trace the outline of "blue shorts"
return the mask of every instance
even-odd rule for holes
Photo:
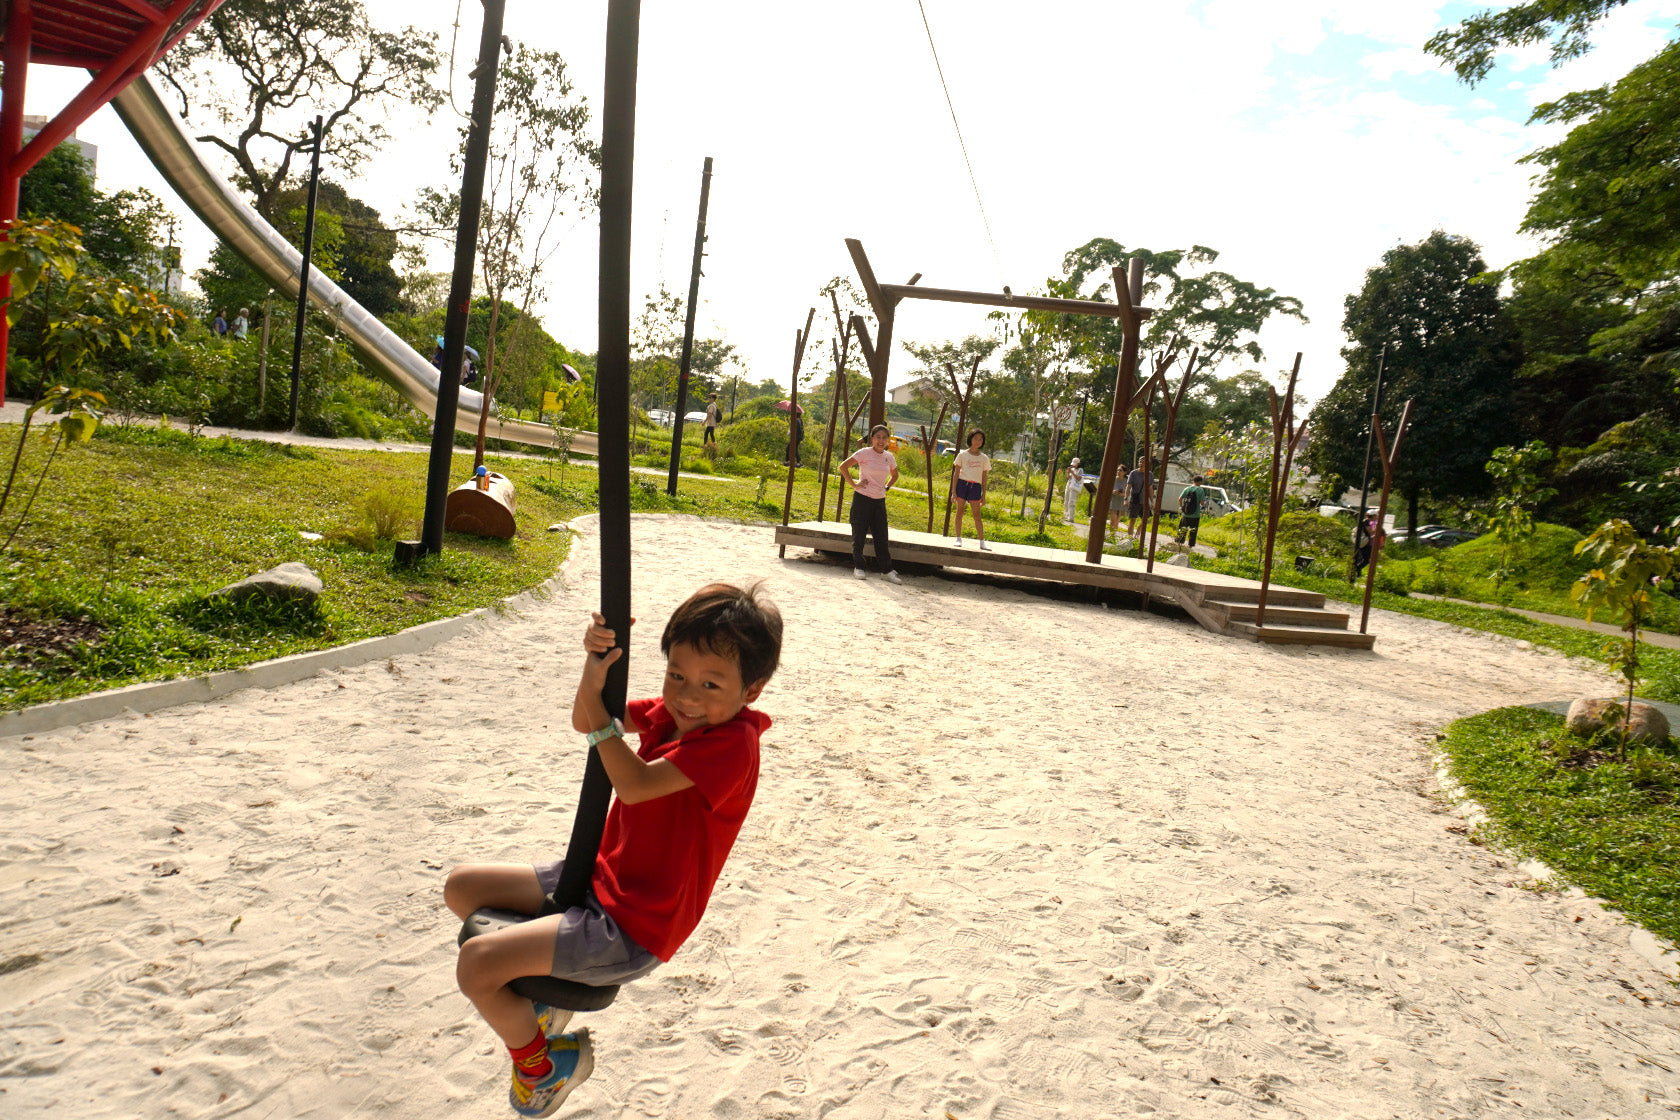
[[[955,492],[958,500],[976,502],[983,500],[983,483],[968,481],[959,478],[955,484]]]
[[[663,962],[624,933],[610,915],[606,914],[591,889],[582,903],[563,914],[555,938],[551,976],[595,986],[615,985],[647,975]],[[540,887],[545,895],[552,895],[559,881],[564,860],[534,866]]]

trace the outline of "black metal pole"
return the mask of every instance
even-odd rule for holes
[[[631,289],[630,280],[631,217],[640,0],[610,0],[607,18],[605,80],[602,121],[597,383],[599,396],[598,471],[601,562],[601,612],[625,654],[609,668],[601,696],[609,714],[620,719],[624,711],[629,656],[631,575],[628,441]],[[612,788],[596,749],[591,747],[560,883],[554,893],[554,905],[562,910],[582,902],[592,878]]]
[[[472,109],[465,151],[456,247],[449,299],[446,309],[444,353],[440,370],[428,470],[426,500],[420,552],[438,554],[442,551],[446,505],[451,482],[455,427],[460,388],[460,371],[465,349],[477,241],[500,57],[505,0],[483,0],[484,12]]]
[[[291,385],[288,430],[295,430],[297,426],[300,390],[300,368],[308,294],[318,182],[323,118],[318,114],[313,123],[313,140],[310,177],[307,197],[306,216],[296,313],[291,372]]]
[[[1366,517],[1365,508],[1368,497],[1368,488],[1375,424],[1368,431],[1362,477],[1360,503],[1356,514],[1353,539],[1353,555],[1350,559],[1348,571],[1348,582],[1353,582],[1357,575],[1356,571],[1360,529]],[[1386,354],[1389,344],[1385,342],[1379,354],[1379,363],[1374,386],[1371,412],[1373,416],[1379,415],[1383,379],[1386,361]]]
[[[687,408],[687,393],[691,367],[699,286],[706,239],[705,229],[713,158],[709,156],[704,159],[703,172],[684,335],[680,359],[678,392],[673,425],[673,435],[667,489],[669,495],[676,495],[685,412]]]

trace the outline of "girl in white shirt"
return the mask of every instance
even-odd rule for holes
[[[981,512],[990,466],[990,457],[981,452],[986,437],[983,430],[976,429],[968,433],[966,449],[959,451],[955,457],[952,474],[954,494],[958,502],[957,513],[957,546],[961,548],[964,511],[964,504],[972,512],[976,536],[982,550],[991,550],[985,540]]]
[[[841,475],[854,492],[850,513],[855,579],[866,579],[863,555],[865,536],[872,536],[877,563],[889,582],[900,584],[901,580],[891,564],[885,493],[896,481],[899,475],[895,457],[887,449],[890,432],[886,424],[877,424],[869,431],[869,445],[853,453],[840,466]]]

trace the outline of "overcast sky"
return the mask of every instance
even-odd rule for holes
[[[635,178],[633,283],[636,300],[664,284],[686,292],[702,159],[715,158],[700,329],[735,343],[752,378],[788,379],[794,335],[825,281],[853,271],[842,240],[860,237],[882,279],[958,288],[1032,290],[1060,269],[1062,254],[1098,235],[1156,250],[1203,244],[1219,251],[1218,269],[1303,300],[1311,324],[1279,323],[1263,332],[1264,372],[1275,377],[1302,350],[1302,389],[1316,400],[1341,373],[1341,304],[1386,249],[1441,229],[1475,238],[1495,267],[1534,250],[1518,233],[1532,172],[1514,161],[1560,134],[1524,124],[1534,104],[1614,79],[1661,47],[1680,20],[1680,0],[1634,0],[1602,24],[1587,57],[1552,71],[1542,49],[1512,54],[1474,91],[1457,83],[1420,49],[1433,32],[1486,5],[1418,0],[1042,0],[1030,5],[973,0],[923,0],[992,233],[988,239],[915,0],[701,4],[643,0]],[[428,120],[398,112],[389,123],[395,139],[348,187],[396,222],[420,184],[446,185],[457,121],[446,111]],[[606,1],[563,5],[509,0],[505,31],[515,39],[563,53],[599,113]],[[570,224],[542,315],[552,334],[574,348],[594,349],[597,228],[593,218]],[[99,150],[100,188],[147,185],[183,216],[188,272],[203,263],[211,240],[152,170],[109,108],[80,130]],[[367,0],[377,25],[438,31],[446,51],[458,9],[463,23],[455,89],[465,106],[482,9],[467,0]],[[926,342],[988,331],[983,309],[914,302],[898,315],[898,338]],[[78,72],[34,67],[26,110],[54,113],[81,84]],[[912,369],[902,350],[893,359],[894,384]]]

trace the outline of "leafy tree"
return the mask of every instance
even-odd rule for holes
[[[1550,42],[1553,65],[1583,55],[1590,48],[1589,35],[1592,25],[1628,0],[1532,0],[1500,10],[1484,9],[1455,27],[1438,32],[1425,44],[1425,50],[1451,65],[1461,81],[1472,85],[1487,77],[1501,48]]]
[[[1312,443],[1306,459],[1316,474],[1359,478],[1369,426],[1371,394],[1379,352],[1388,343],[1382,415],[1391,433],[1406,399],[1416,400],[1404,452],[1396,468],[1395,487],[1406,498],[1408,525],[1415,530],[1419,503],[1424,493],[1443,502],[1481,497],[1491,482],[1484,467],[1494,448],[1512,441],[1512,378],[1519,359],[1515,333],[1492,285],[1479,280],[1487,270],[1477,246],[1468,239],[1436,231],[1423,241],[1390,249],[1377,267],[1369,270],[1360,292],[1346,298],[1343,326],[1351,342],[1342,352],[1347,370],[1311,414]]]
[[[93,165],[71,144],[61,144],[45,155],[23,178],[19,186],[19,216],[53,218],[79,228],[83,250],[101,272],[157,286],[163,262],[159,242],[170,215],[156,196],[143,188],[107,194],[96,189]]]
[[[183,118],[197,108],[216,120],[225,134],[206,133],[197,138],[220,149],[232,159],[260,214],[273,216],[277,194],[291,182],[297,163],[306,166],[313,140],[306,125],[317,112],[323,116],[322,156],[349,175],[390,136],[382,118],[391,108],[410,107],[424,114],[438,108],[444,97],[429,81],[439,64],[435,34],[408,27],[392,32],[376,28],[362,0],[227,0],[157,63],[163,78],[178,93]]]
[[[1622,672],[1627,689],[1621,722],[1621,754],[1624,759],[1639,665],[1638,633],[1650,616],[1654,590],[1673,578],[1680,549],[1650,545],[1625,521],[1609,520],[1574,546],[1577,555],[1585,553],[1604,566],[1587,571],[1572,588],[1572,597],[1590,610],[1605,608],[1622,614],[1627,640],[1612,646],[1612,664]]]
[[[402,280],[392,264],[399,251],[398,233],[386,225],[379,211],[325,177],[318,183],[317,210],[313,262],[334,278],[350,298],[377,317],[384,318],[402,308]],[[307,184],[300,184],[276,193],[271,221],[292,244],[301,247],[307,211]]]
[[[1520,447],[1501,447],[1494,450],[1487,464],[1487,471],[1495,480],[1496,491],[1488,523],[1501,548],[1500,566],[1493,574],[1495,588],[1499,587],[1504,580],[1520,573],[1513,559],[1515,547],[1535,534],[1534,509],[1555,494],[1555,490],[1545,485],[1546,469],[1553,458],[1551,450],[1536,439]]]
[[[510,43],[498,76],[478,239],[478,257],[484,289],[490,297],[491,321],[483,365],[483,391],[487,400],[494,396],[499,382],[497,317],[504,302],[517,298],[522,322],[527,321],[532,304],[544,294],[543,277],[554,250],[555,222],[569,212],[588,213],[599,199],[595,175],[600,163],[599,146],[585,133],[591,117],[585,98],[576,97],[565,60],[558,53]],[[460,206],[459,191],[423,190],[420,210],[437,228],[454,229]],[[451,168],[459,174],[464,162],[469,128],[463,124]],[[481,421],[477,456],[482,460],[485,426]]]

